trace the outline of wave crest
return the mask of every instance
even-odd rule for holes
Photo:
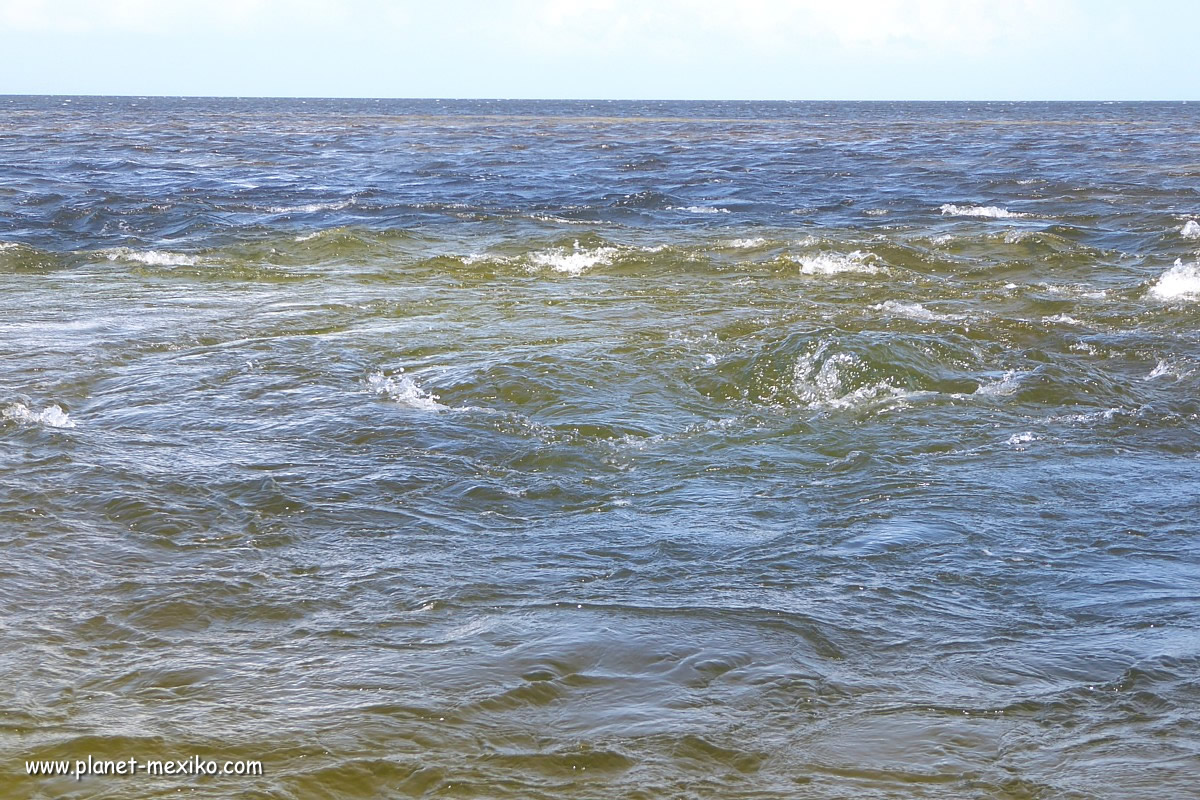
[[[53,404],[38,412],[21,402],[14,402],[5,407],[0,413],[1,418],[20,423],[56,428],[76,428],[76,423],[70,419],[68,413],[59,405]]]
[[[872,253],[861,251],[854,251],[847,254],[835,253],[820,253],[791,259],[799,266],[802,273],[808,275],[832,275],[849,272],[873,274],[879,272],[879,268],[875,263],[879,258]]]
[[[1031,216],[1025,213],[1015,212],[996,206],[961,206],[953,204],[943,204],[939,210],[943,216],[957,216],[1004,219],[1011,218],[1021,218]]]
[[[814,349],[799,356],[794,364],[791,387],[792,391],[801,403],[813,408],[848,409],[879,400],[900,397],[909,394],[886,379],[875,383],[863,383],[855,379],[867,370],[856,354],[845,352],[838,352],[827,355],[829,341],[823,341]]]
[[[581,247],[577,239],[572,249],[560,247],[531,253],[528,258],[535,266],[548,267],[557,271],[573,275],[578,275],[595,266],[611,264],[618,252],[618,248],[611,246],[603,246],[590,249]]]
[[[438,396],[421,387],[411,376],[400,374],[388,376],[379,371],[367,376],[367,387],[375,393],[386,397],[397,404],[424,411],[440,411],[449,408],[438,401]]]
[[[1161,300],[1190,299],[1200,298],[1200,264],[1195,263],[1184,265],[1181,259],[1176,259],[1173,266],[1162,274],[1159,278],[1149,289],[1149,294]]]
[[[125,260],[151,266],[196,266],[199,260],[196,256],[160,250],[136,250],[125,247],[121,247],[105,251],[101,251],[109,261]]]

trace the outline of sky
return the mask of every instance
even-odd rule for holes
[[[675,99],[807,100],[1200,100],[1200,63],[1195,56],[1200,10],[1192,0],[380,0],[0,0],[0,94],[204,95],[209,96]]]

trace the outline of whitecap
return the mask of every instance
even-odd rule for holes
[[[1057,285],[1042,282],[1036,285],[1051,293],[1061,295],[1065,295],[1090,299],[1105,299],[1107,296],[1107,290],[1094,290],[1082,285]]]
[[[196,256],[160,250],[147,250],[141,251],[122,247],[106,251],[102,251],[110,261],[122,260],[135,262],[151,266],[194,266],[199,262]]]
[[[398,375],[387,376],[380,372],[373,373],[367,377],[367,387],[377,394],[384,396],[400,405],[424,411],[439,411],[448,408],[438,401],[439,397],[424,389],[410,376],[402,374],[402,369]]]
[[[313,213],[321,211],[331,211],[344,209],[354,204],[355,200],[353,198],[343,201],[305,204],[294,206],[270,206],[263,209],[268,212],[277,214],[294,213]]]
[[[1070,325],[1079,325],[1083,323],[1081,321],[1064,313],[1061,313],[1056,315],[1044,317],[1042,320],[1044,324],[1051,324],[1056,323]]]
[[[1164,272],[1154,284],[1149,288],[1149,294],[1161,300],[1169,300],[1186,298],[1193,299],[1200,297],[1200,265],[1193,263],[1185,266],[1180,259],[1176,259],[1173,266]]]
[[[533,252],[529,256],[532,263],[538,266],[551,268],[557,271],[573,275],[578,275],[594,266],[610,264],[619,251],[616,247],[604,246],[591,249],[581,248],[577,240],[573,249],[559,248]]]
[[[865,215],[875,217],[884,216],[890,213],[888,209],[878,208],[874,208],[872,209],[868,209],[863,212]]]
[[[1000,379],[980,384],[973,393],[977,395],[990,396],[1005,396],[1013,394],[1019,387],[1020,377],[1015,370],[1009,370]]]
[[[898,316],[906,317],[920,321],[939,321],[957,319],[952,315],[942,314],[926,308],[918,303],[888,300],[882,303],[870,306],[871,310],[882,311]]]
[[[1004,232],[1003,239],[1004,243],[1009,244],[1018,244],[1030,238],[1031,234],[1026,231],[1009,230]]]
[[[871,273],[879,272],[879,268],[872,263],[877,258],[874,254],[861,251],[854,251],[848,254],[830,253],[819,253],[794,259],[799,266],[802,273],[809,275],[831,275],[848,272]]]
[[[1142,379],[1146,381],[1153,380],[1162,377],[1172,377],[1179,380],[1192,374],[1192,370],[1187,369],[1178,365],[1167,359],[1159,359],[1150,373]]]
[[[691,206],[683,207],[669,206],[668,210],[682,211],[694,214],[708,214],[731,213],[728,209],[720,207],[698,206]]]
[[[485,253],[471,253],[469,254],[457,256],[458,260],[465,266],[472,266],[478,263],[489,262],[504,262],[509,260],[503,257],[495,256]]]
[[[1083,423],[1104,422],[1112,421],[1118,414],[1123,415],[1127,415],[1130,413],[1120,408],[1115,407],[1091,412],[1052,416],[1047,419],[1048,422]]]
[[[862,362],[853,353],[835,353],[822,359],[829,347],[827,340],[818,346],[811,352],[801,355],[793,366],[792,391],[802,403],[811,408],[829,408],[843,410],[883,400],[905,397],[911,394],[885,380],[874,384],[867,384],[854,389],[848,389],[843,382],[843,373],[852,374],[862,369]]]
[[[21,423],[39,425],[55,428],[75,428],[76,424],[62,407],[56,404],[51,405],[39,412],[33,410],[21,402],[14,402],[4,408],[0,413],[1,418]]]
[[[1006,209],[994,206],[960,206],[953,204],[943,204],[940,209],[942,216],[958,216],[992,218],[1020,218],[1030,216],[1020,212],[1013,212]]]
[[[762,237],[753,237],[751,238],[737,238],[728,241],[727,246],[732,248],[741,249],[754,248],[759,247],[765,244],[767,240]]]
[[[1190,239],[1200,239],[1200,223],[1193,219],[1186,222],[1180,229],[1180,233],[1183,238]]]
[[[1020,446],[1034,441],[1039,438],[1031,432],[1024,432],[1019,434],[1015,434],[1009,437],[1004,444],[1022,449]]]

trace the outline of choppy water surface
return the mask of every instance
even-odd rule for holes
[[[690,798],[1155,798],[1188,796],[1200,777],[1200,503],[1200,106],[523,103],[0,98],[0,772],[11,797],[271,797]],[[24,759],[98,757],[262,759],[264,778],[24,778]]]

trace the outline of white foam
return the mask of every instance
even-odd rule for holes
[[[481,262],[496,261],[502,261],[506,259],[491,256],[485,253],[472,253],[470,254],[458,256],[458,260],[463,264],[467,266],[471,266]]]
[[[767,240],[762,237],[755,237],[751,238],[739,238],[728,241],[727,245],[732,248],[742,249],[759,247],[765,244]]]
[[[973,394],[987,396],[1005,396],[1013,394],[1019,387],[1020,377],[1016,371],[1011,370],[1005,373],[1003,377],[997,380],[985,383],[981,383],[976,389]]]
[[[793,367],[793,378],[791,388],[801,402],[812,408],[848,409],[876,401],[904,397],[909,393],[885,381],[848,390],[843,381],[843,373],[859,371],[862,367],[861,361],[855,355],[848,353],[835,353],[821,360],[828,349],[828,342],[822,342],[815,350],[799,357]]]
[[[1052,416],[1047,419],[1047,422],[1087,423],[1112,421],[1118,414],[1125,415],[1129,413],[1120,408],[1112,408],[1085,413]]]
[[[953,204],[945,204],[940,207],[941,215],[946,216],[960,216],[1002,219],[1028,217],[1028,214],[1010,211],[1006,209],[994,206],[960,206]]]
[[[595,266],[610,264],[619,251],[616,247],[604,246],[591,249],[581,248],[579,242],[575,241],[573,249],[559,248],[533,252],[529,257],[534,265],[548,267],[560,272],[577,275]]]
[[[1083,323],[1079,320],[1064,313],[1051,316],[1043,317],[1042,321],[1046,324],[1051,324],[1055,323],[1071,325],[1079,325]]]
[[[830,253],[819,253],[809,256],[801,256],[795,260],[803,274],[812,275],[832,275],[849,272],[870,273],[877,273],[880,269],[872,263],[877,258],[874,254],[861,251],[854,251],[848,254]]]
[[[190,255],[159,250],[149,250],[141,251],[122,247],[106,251],[102,251],[110,261],[124,260],[140,263],[151,266],[194,266],[199,262],[197,257]]]
[[[1152,371],[1142,379],[1148,381],[1163,377],[1172,377],[1178,380],[1191,375],[1193,371],[1174,363],[1170,360],[1166,359],[1159,359]]]
[[[356,200],[352,199],[334,202],[305,204],[294,206],[271,206],[264,209],[269,212],[278,214],[289,213],[313,213],[321,211],[327,211],[340,210],[348,207],[354,204]]]
[[[1007,230],[1003,235],[1003,241],[1007,244],[1018,244],[1028,239],[1031,235],[1029,232],[1025,231]]]
[[[1105,299],[1107,296],[1107,290],[1091,290],[1087,287],[1082,285],[1056,285],[1043,282],[1036,284],[1040,287],[1051,293],[1061,295],[1066,295],[1091,299]]]
[[[439,411],[448,408],[439,402],[438,396],[424,389],[410,376],[402,374],[402,369],[398,375],[388,377],[381,372],[372,373],[367,379],[367,385],[375,393],[385,396],[397,404],[424,411]]]
[[[668,210],[682,211],[694,214],[707,214],[730,213],[729,209],[719,207],[697,206],[678,207],[670,206]]]
[[[1187,221],[1180,230],[1180,233],[1183,238],[1190,239],[1200,239],[1200,223],[1193,219]]]
[[[14,402],[4,408],[0,413],[0,417],[20,423],[41,425],[46,427],[59,428],[76,428],[76,423],[70,419],[68,413],[56,404],[51,405],[39,412],[34,411],[23,403]]]
[[[1200,298],[1200,264],[1192,264],[1184,265],[1181,259],[1177,259],[1172,267],[1163,273],[1160,277],[1149,289],[1149,294],[1161,300],[1184,299],[1182,298],[1195,299]]]
[[[19,247],[19,243],[4,241],[0,241],[0,252],[6,251],[11,249],[15,249]]]
[[[864,211],[864,215],[876,217],[879,216],[884,216],[890,213],[888,209],[876,208],[868,209]]]
[[[587,225],[592,223],[588,220],[572,219],[545,213],[535,213],[530,215],[531,218],[539,221],[559,224],[576,225]]]
[[[1160,358],[1152,370],[1143,380],[1150,380],[1167,375],[1173,374],[1170,367],[1166,361]]]
[[[871,310],[883,311],[898,316],[902,316],[921,321],[936,321],[957,319],[952,315],[947,315],[932,311],[917,303],[888,300],[882,303],[870,306]]]
[[[1031,432],[1024,432],[1019,434],[1015,434],[1011,436],[1006,440],[1005,444],[1016,447],[1020,449],[1020,445],[1027,444],[1036,440],[1039,438]]]

